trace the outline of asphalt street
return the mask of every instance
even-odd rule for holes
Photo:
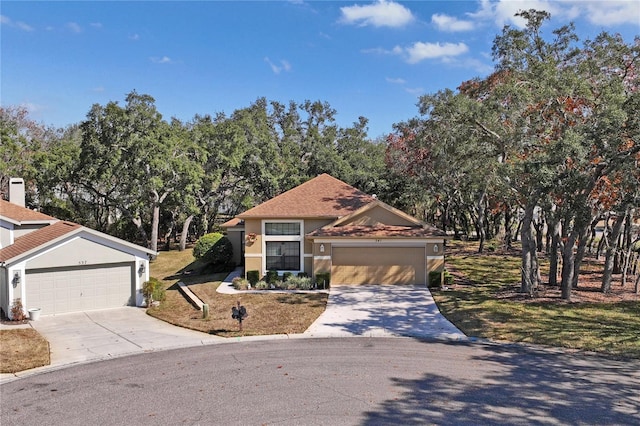
[[[639,424],[640,418],[640,361],[612,360],[592,355],[517,345],[391,338],[344,337],[233,342],[141,354],[86,364],[30,376],[0,386],[2,425],[48,424],[55,425],[177,424],[196,425],[356,425],[411,424],[474,425],[482,424],[615,425]]]

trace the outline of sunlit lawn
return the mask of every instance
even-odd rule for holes
[[[470,282],[466,285],[459,282],[447,291],[434,292],[434,297],[442,313],[468,335],[497,340],[532,343],[608,353],[623,356],[640,357],[640,302],[588,303],[537,302],[533,300],[512,299],[500,297],[501,293],[513,289],[520,280],[520,257],[512,255],[462,255],[447,256],[447,264],[466,276]]]
[[[202,275],[192,274],[179,274],[184,270],[196,270],[202,265],[194,264],[191,249],[183,252],[172,251],[160,253],[159,257],[151,264],[151,275],[163,281],[167,287],[167,298],[159,307],[149,308],[148,314],[176,325],[226,337],[245,335],[291,334],[304,332],[326,308],[327,295],[323,293],[301,294],[278,294],[274,293],[231,295],[217,293],[216,289],[227,273]],[[193,307],[178,290],[177,281],[183,281],[203,302],[208,304],[210,309],[209,319],[202,319],[202,312]],[[249,315],[243,323],[243,331],[239,332],[239,323],[231,318],[231,309],[238,300],[246,307]]]

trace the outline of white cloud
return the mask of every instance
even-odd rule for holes
[[[129,36],[129,39],[134,41],[138,41],[140,38],[139,34],[133,34]]]
[[[90,24],[91,26],[92,27],[97,29],[101,29],[103,26],[103,24],[99,22],[95,22]]]
[[[70,22],[66,24],[66,28],[75,33],[80,33],[82,32],[82,28],[78,23],[72,22]]]
[[[173,63],[173,62],[170,57],[166,56],[161,56],[163,57],[151,57],[150,59],[153,63],[160,64],[168,64]]]
[[[450,57],[457,56],[466,53],[469,49],[467,45],[463,43],[433,43],[415,42],[412,46],[402,49],[397,47],[393,50],[397,52],[402,51],[405,56],[406,54],[406,61],[411,64],[414,64],[426,59],[442,58],[443,59]]]
[[[472,21],[464,20],[458,20],[457,18],[453,17],[443,14],[433,14],[432,17],[432,22],[436,25],[438,29],[442,31],[455,32],[468,31],[473,30],[475,26]]]
[[[548,11],[553,16],[560,15],[560,9],[556,6],[557,2],[553,2],[546,0],[528,0],[512,1],[500,0],[496,1],[480,0],[480,9],[476,12],[466,14],[475,19],[493,20],[497,27],[502,27],[505,25],[512,25],[522,29],[527,24],[524,18],[514,16],[520,11],[532,9]]]
[[[587,19],[593,24],[606,26],[624,24],[634,24],[640,27],[640,2],[634,1],[619,1],[609,0],[611,1],[593,2],[588,2],[582,9],[585,13]]]
[[[387,77],[386,80],[388,82],[394,84],[401,84],[401,85],[406,83],[406,80],[405,80],[401,78],[391,78]]]
[[[356,24],[362,26],[366,26],[371,25],[375,27],[401,27],[410,23],[415,19],[410,10],[403,6],[392,1],[383,0],[379,0],[372,4],[362,6],[358,5],[348,6],[340,8],[342,16],[340,21],[347,24]]]
[[[267,57],[263,59],[268,63],[272,70],[275,74],[279,74],[283,71],[289,72],[291,70],[291,66],[289,62],[285,60],[280,60],[279,64],[277,64],[273,62]]]
[[[4,15],[0,15],[0,24],[20,29],[20,30],[29,32],[34,31],[33,27],[21,21],[18,21],[14,22],[8,17]]]
[[[410,94],[415,95],[422,95],[420,94],[424,93],[424,89],[421,87],[418,87],[414,88],[405,88],[405,91]]]

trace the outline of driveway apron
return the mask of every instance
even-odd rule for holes
[[[466,339],[466,336],[442,315],[436,305],[429,290],[422,286],[372,285],[360,286],[331,286],[326,310],[311,326],[304,334],[310,337],[371,336],[400,336],[457,340]]]
[[[104,310],[45,316],[30,324],[50,343],[51,359],[51,367],[104,359],[138,353],[175,348],[193,346],[226,340],[220,337],[207,335],[203,333],[174,326],[147,315],[144,308],[125,307]]]

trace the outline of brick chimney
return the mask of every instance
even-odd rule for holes
[[[9,183],[9,202],[25,207],[25,186],[23,178],[17,178],[11,177]]]

